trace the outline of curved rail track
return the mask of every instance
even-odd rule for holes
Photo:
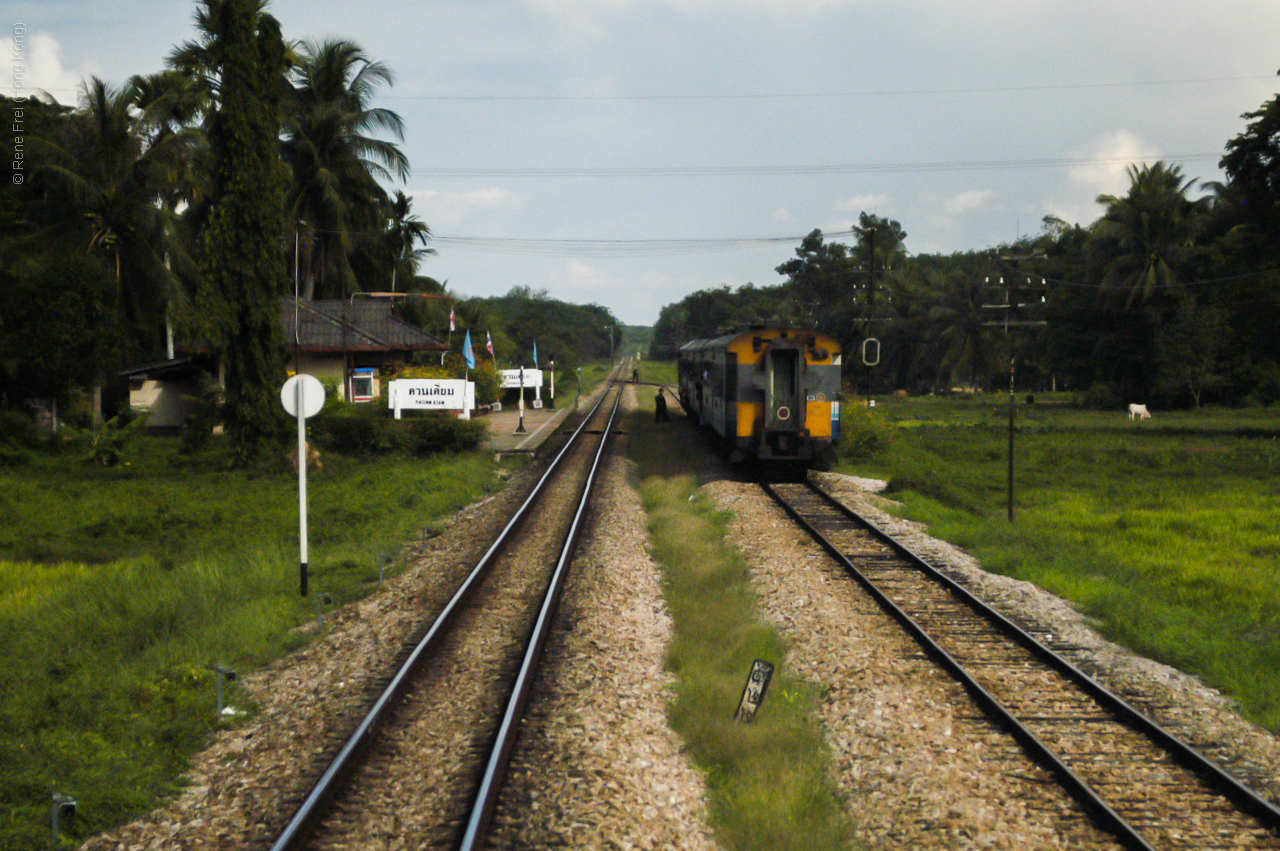
[[[596,474],[607,445],[621,397],[620,385],[613,383],[560,450],[518,510],[406,658],[272,845],[272,851],[312,848],[481,848],[512,744],[582,528]]]
[[[816,485],[810,482],[761,486],[830,553],[885,611],[898,620],[932,658],[958,680],[982,709],[1010,733],[1029,756],[1053,774],[1101,827],[1130,849],[1280,849],[1280,810],[978,599]]]

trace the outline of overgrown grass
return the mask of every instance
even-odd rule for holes
[[[216,715],[213,665],[228,665],[243,674],[305,641],[308,633],[295,628],[315,620],[317,595],[327,593],[338,606],[373,590],[383,562],[442,517],[497,486],[493,460],[478,453],[419,458],[404,456],[357,461],[326,453],[324,470],[309,477],[312,598],[298,597],[296,476],[275,460],[251,470],[227,470],[221,446],[194,457],[178,455],[176,440],[142,440],[129,447],[124,466],[108,470],[70,458],[36,456],[20,468],[0,471],[0,751],[0,849],[25,849],[47,845],[50,793],[67,792],[79,800],[79,814],[68,836],[82,838],[148,810],[175,787],[188,759],[225,720]],[[251,715],[253,708],[232,685],[228,700]]]
[[[745,559],[726,540],[729,513],[718,512],[698,490],[696,477],[685,473],[707,450],[675,410],[672,423],[656,427],[649,412],[635,413],[628,424],[633,457],[639,462],[652,551],[663,567],[663,587],[674,622],[674,635],[667,662],[677,677],[676,696],[669,710],[671,721],[706,774],[713,830],[727,849],[824,849],[849,847],[851,834],[828,771],[829,756],[815,714],[819,688],[788,673],[787,646],[776,630],[760,618]],[[754,658],[772,661],[778,666],[763,707],[752,725],[736,724],[732,718]]]
[[[905,503],[903,514],[929,523],[931,532],[969,550],[991,570],[1031,581],[1075,602],[1110,637],[1138,651],[1195,674],[1239,700],[1248,718],[1280,732],[1280,589],[1275,580],[1280,558],[1280,497],[1274,485],[1280,468],[1280,410],[1157,412],[1154,420],[1129,422],[1124,414],[1019,403],[1015,458],[1016,523],[1006,520],[1007,401],[991,396],[984,400],[895,400],[880,405],[877,415],[895,426],[893,445],[868,461],[842,464],[841,471],[889,478],[891,495]]]

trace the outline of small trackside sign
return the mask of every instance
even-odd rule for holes
[[[750,723],[762,704],[775,667],[771,662],[755,659],[753,663],[738,707],[734,717],[735,722]]]

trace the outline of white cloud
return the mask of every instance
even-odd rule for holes
[[[454,226],[470,221],[480,214],[516,212],[523,208],[528,196],[498,187],[487,187],[478,190],[455,192],[435,190],[415,190],[408,193],[416,202],[415,213],[436,231],[440,225]]]
[[[959,193],[943,201],[943,209],[952,216],[959,216],[983,208],[996,196],[996,192],[990,188],[983,190],[972,190]]]
[[[7,62],[0,72],[0,92],[7,96],[33,96],[44,90],[63,104],[71,105],[77,103],[83,79],[91,73],[80,74],[64,67],[61,44],[51,35],[42,32],[26,33],[0,39],[0,52]]]
[[[1099,194],[1120,194],[1127,190],[1129,184],[1128,169],[1132,161],[1155,162],[1160,156],[1159,147],[1144,141],[1136,133],[1122,130],[1106,134],[1096,139],[1091,151],[1086,156],[1091,158],[1112,161],[1091,163],[1074,167],[1070,173],[1072,182],[1089,191],[1095,196]]]
[[[601,270],[581,260],[570,260],[565,266],[553,273],[556,290],[568,292],[580,297],[584,294],[610,289],[618,283]]]
[[[881,206],[887,206],[890,200],[887,195],[879,194],[858,194],[846,200],[836,202],[835,210],[845,212],[867,212],[876,213]]]
[[[1134,131],[1120,130],[1096,136],[1085,150],[1077,156],[1098,161],[1073,167],[1069,173],[1069,183],[1062,191],[1059,197],[1046,200],[1043,205],[1045,212],[1071,223],[1089,224],[1102,213],[1095,199],[1100,195],[1123,195],[1128,189],[1130,182],[1128,169],[1132,163],[1154,162],[1160,158],[1160,151],[1157,146],[1144,140]]]
[[[793,217],[787,208],[783,207],[774,211],[771,217],[774,222],[779,223],[789,223],[793,221]]]

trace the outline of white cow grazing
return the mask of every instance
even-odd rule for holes
[[[1140,419],[1149,419],[1151,416],[1145,404],[1135,404],[1131,403],[1128,407],[1128,411],[1129,419],[1132,420],[1136,417]]]

